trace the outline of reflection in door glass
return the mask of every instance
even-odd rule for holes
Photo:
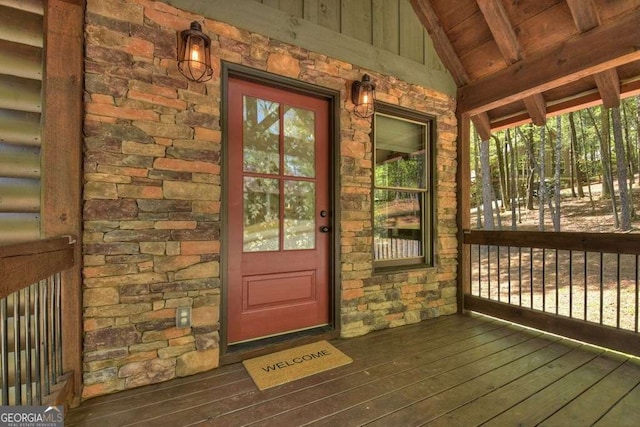
[[[280,128],[279,109],[279,103],[252,97],[244,96],[243,101],[243,170],[247,172],[271,174],[278,174],[280,170],[279,141]]]
[[[243,210],[244,214],[243,241],[244,252],[273,251],[279,250],[279,232],[280,228],[279,219],[279,179],[244,177]]]
[[[315,183],[303,181],[285,181],[285,192],[284,190],[285,204],[284,233],[285,233],[284,246],[284,250],[290,250],[313,249],[315,246]]]
[[[291,107],[285,107],[286,110],[284,115],[283,122],[285,141],[285,174],[290,176],[307,177],[315,177],[315,116],[313,111]]]

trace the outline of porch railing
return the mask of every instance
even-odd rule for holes
[[[52,402],[51,396],[57,384],[63,381],[62,299],[62,286],[61,273],[74,265],[74,243],[72,239],[64,237],[0,247],[0,404],[5,405],[42,405]]]
[[[640,235],[622,234],[491,231],[464,231],[465,256],[469,264],[465,268],[467,277],[464,281],[464,308],[469,309],[542,329],[550,332],[640,356],[639,312],[640,304]]]

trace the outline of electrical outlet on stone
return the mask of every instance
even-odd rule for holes
[[[176,310],[176,328],[187,328],[191,327],[191,307],[178,307]]]

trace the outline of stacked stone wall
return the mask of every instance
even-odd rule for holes
[[[351,337],[377,329],[398,326],[454,312],[457,248],[455,215],[456,125],[454,100],[445,95],[368,70],[222,23],[175,9],[167,4],[148,0],[88,0],[85,27],[84,214],[84,274],[83,293],[84,317],[84,398],[181,377],[217,367],[219,362],[220,298],[221,214],[222,141],[220,60],[235,63],[340,91],[340,106],[340,196],[341,219],[338,225],[341,252],[337,260],[340,278],[342,336]],[[377,82],[379,100],[430,114],[437,118],[437,203],[436,267],[392,274],[373,274],[372,266],[371,172],[372,164],[371,122],[354,116],[348,96],[350,85],[366,72]],[[189,83],[177,70],[175,58],[176,34],[197,19],[212,39],[214,78],[206,83]],[[176,307],[192,307],[192,328],[175,328]]]

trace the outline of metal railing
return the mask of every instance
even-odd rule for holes
[[[0,247],[0,275],[3,281],[0,291],[0,389],[1,405],[42,405],[63,373],[62,282],[60,273],[73,265],[73,244],[66,238],[37,242]],[[25,280],[34,282],[25,285]]]
[[[464,233],[469,265],[464,295],[465,307],[512,320],[520,319],[549,331],[634,354],[640,354],[639,318],[640,308],[640,235],[624,234],[474,231]]]

